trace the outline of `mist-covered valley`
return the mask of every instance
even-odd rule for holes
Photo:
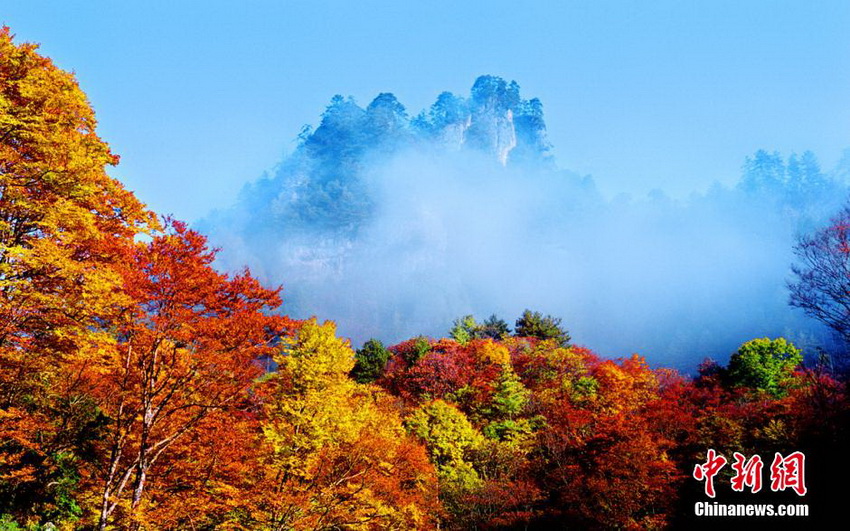
[[[480,76],[466,97],[443,92],[431,107],[413,116],[391,93],[381,93],[365,109],[350,98],[334,96],[315,128],[304,126],[297,147],[271,173],[245,187],[231,208],[212,212],[197,225],[222,249],[217,266],[230,271],[247,266],[267,284],[284,286],[284,310],[296,317],[316,316],[337,321],[340,332],[357,346],[373,336],[391,344],[417,335],[445,336],[455,318],[469,313],[482,320],[493,313],[511,323],[526,307],[560,317],[576,342],[611,358],[639,353],[654,363],[691,371],[707,356],[723,362],[742,342],[757,337],[783,335],[813,354],[818,347],[831,348],[832,338],[823,327],[788,305],[788,290],[795,238],[824,224],[846,201],[850,155],[833,168],[821,168],[813,152],[779,154],[768,149],[743,156],[735,186],[716,185],[683,199],[670,197],[660,188],[643,197],[602,195],[591,177],[560,168],[547,138],[542,102],[521,96],[519,85],[494,76]]]

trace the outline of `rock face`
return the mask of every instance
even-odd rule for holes
[[[471,146],[494,155],[502,165],[506,165],[511,152],[517,145],[517,137],[514,121],[514,113],[521,103],[518,85],[513,81],[509,86],[500,78],[489,76],[482,76],[477,79],[472,89],[470,108],[472,118],[470,126],[466,133],[466,143]]]
[[[428,112],[420,114],[411,125],[420,133],[436,139],[444,146],[450,149],[470,148],[492,154],[503,166],[513,162],[545,162],[551,160],[542,111],[542,105],[538,99],[521,100],[518,84],[514,81],[508,83],[497,76],[480,76],[473,85],[470,98],[465,99],[446,92],[441,94]]]

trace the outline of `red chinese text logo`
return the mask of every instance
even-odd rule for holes
[[[772,491],[777,492],[792,489],[800,496],[806,495],[807,490],[805,484],[805,456],[801,451],[796,451],[784,458],[780,453],[776,453],[770,468],[770,486]],[[759,455],[755,455],[748,459],[742,454],[734,452],[734,461],[731,466],[735,473],[731,480],[731,488],[737,492],[743,492],[748,486],[752,493],[758,493],[762,487],[762,474],[764,463]],[[715,498],[714,478],[727,463],[726,458],[716,453],[714,449],[708,449],[705,463],[695,465],[693,475],[696,480],[705,482],[705,494],[710,498]]]
[[[709,449],[707,453],[707,460],[705,464],[701,465],[695,465],[693,476],[696,480],[705,481],[705,494],[713,499],[715,497],[714,482],[714,477],[725,465],[727,461],[723,456],[717,455],[713,449]]]
[[[770,468],[771,478],[771,489],[774,491],[780,491],[789,488],[793,489],[799,496],[805,495],[807,491],[804,478],[805,466],[804,468],[805,457],[802,452],[797,451],[783,458],[781,454],[776,453]]]
[[[733,455],[735,462],[731,465],[736,474],[731,481],[732,490],[739,492],[743,492],[745,487],[750,487],[752,493],[756,493],[760,491],[762,487],[762,477],[761,479],[763,464],[760,455],[755,455],[747,461],[742,454],[735,452]]]

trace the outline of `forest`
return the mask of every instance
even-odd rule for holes
[[[713,522],[695,517],[694,503],[808,505],[807,526],[840,515],[845,492],[834,487],[850,472],[844,453],[850,442],[850,402],[842,349],[803,350],[784,337],[751,337],[735,346],[727,362],[705,360],[692,377],[638,355],[610,359],[574,342],[568,322],[540,311],[525,308],[512,319],[459,314],[440,337],[413,334],[388,344],[371,338],[356,349],[325,316],[297,318],[284,311],[289,286],[268,285],[246,268],[223,273],[219,251],[200,230],[219,227],[212,218],[198,227],[151,211],[107,171],[120,161],[97,132],[94,110],[74,77],[4,28],[0,33],[0,530],[97,529],[367,530],[390,529],[636,529],[693,528]],[[382,94],[365,112],[350,101],[335,98],[317,131],[305,131],[298,151],[279,179],[260,181],[242,195],[242,209],[273,212],[247,232],[258,238],[282,225],[300,244],[314,237],[323,246],[355,242],[377,208],[362,174],[364,150],[328,154],[330,122],[348,112],[358,120],[385,120],[368,131],[387,133],[402,110],[392,96]],[[786,251],[799,259],[790,286],[791,304],[823,324],[842,345],[849,333],[850,212],[835,208],[826,216],[812,206],[847,191],[840,182],[821,173],[811,153],[787,162],[763,151],[753,157],[740,189],[714,191],[731,202],[766,193],[805,235]],[[515,148],[518,161],[551,171],[540,101],[520,99],[518,86],[487,75],[476,82],[470,102],[443,94],[431,114],[412,119],[415,134],[445,139],[454,123],[469,123],[469,144],[508,166]],[[312,190],[249,208],[253,189],[276,185]],[[512,117],[513,137],[498,133],[507,122],[475,121],[486,110]],[[309,175],[320,184],[295,178],[318,160],[332,161]],[[396,134],[364,142],[392,152]],[[773,526],[789,522],[776,516],[759,519]],[[348,163],[357,180],[339,179]],[[594,196],[588,182],[578,200]],[[509,138],[510,150],[492,138]]]

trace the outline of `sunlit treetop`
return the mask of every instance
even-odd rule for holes
[[[6,309],[0,327],[0,346],[46,335],[32,333],[32,326],[46,327],[57,335],[70,326],[85,332],[86,320],[117,303],[116,274],[105,265],[116,261],[135,235],[157,225],[154,215],[116,180],[106,174],[106,168],[117,163],[118,158],[97,134],[94,113],[73,75],[56,67],[51,60],[39,54],[35,44],[16,44],[8,28],[0,29],[0,284],[3,288],[0,302]]]

